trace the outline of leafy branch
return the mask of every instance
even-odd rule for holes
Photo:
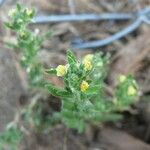
[[[46,71],[52,75],[56,75],[62,78],[64,82],[64,86],[63,90],[58,87],[54,87],[53,85],[49,84],[46,86],[52,95],[62,98],[62,105],[60,114],[62,122],[68,127],[76,129],[80,132],[83,132],[88,122],[95,124],[96,123],[108,121],[115,121],[122,118],[121,113],[116,113],[126,109],[130,107],[131,104],[135,102],[135,98],[137,95],[137,85],[135,81],[131,75],[128,76],[120,75],[117,88],[116,89],[113,97],[107,96],[104,87],[104,80],[107,74],[107,65],[109,61],[109,56],[105,56],[101,53],[95,54],[96,55],[88,54],[80,63],[76,58],[74,54],[70,51],[67,52],[67,65],[60,65],[56,68],[52,68]]]

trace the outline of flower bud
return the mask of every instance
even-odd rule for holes
[[[30,18],[33,14],[33,10],[31,9],[26,8],[26,13]]]
[[[91,62],[90,61],[86,61],[85,63],[84,61],[84,66],[85,70],[89,70],[88,71],[92,69],[92,67],[93,67]]]
[[[89,54],[84,57],[83,62],[90,61],[92,61],[93,58],[93,54]]]
[[[89,86],[88,82],[84,81],[83,80],[80,86],[80,90],[83,92],[85,92],[89,87]]]
[[[64,76],[67,72],[67,67],[63,65],[59,65],[56,69],[57,73],[57,76]]]
[[[126,80],[126,76],[124,75],[120,75],[119,78],[119,82],[122,83]]]
[[[129,96],[132,96],[136,94],[137,92],[137,91],[134,87],[130,85],[128,88],[127,93]]]

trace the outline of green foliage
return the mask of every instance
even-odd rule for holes
[[[73,64],[75,64],[77,62],[76,59],[75,55],[70,51],[67,51],[67,60],[70,65]]]
[[[20,63],[22,67],[26,71],[27,75],[28,82],[31,88],[32,87],[37,87],[44,88],[45,86],[45,82],[43,76],[43,74],[44,70],[42,65],[39,60],[38,55],[39,50],[43,42],[50,34],[49,32],[43,35],[39,35],[39,30],[37,29],[33,32],[32,30],[28,28],[28,25],[32,22],[33,18],[35,15],[35,10],[26,8],[24,8],[19,4],[17,4],[16,8],[10,10],[9,14],[8,14],[10,18],[9,22],[5,22],[5,26],[10,29],[14,32],[16,33],[16,43],[8,43],[8,47],[9,46],[14,49],[20,51],[20,57],[21,55]],[[8,129],[7,129],[1,134],[0,135],[0,150],[4,148],[6,149],[15,150],[17,149],[17,145],[18,145],[23,135],[21,133],[21,129],[18,127],[13,127]],[[25,115],[28,120],[26,120],[29,124],[31,119],[33,124],[34,124],[35,128],[37,128],[40,130],[44,125],[45,129],[48,125],[45,124],[47,123],[48,124],[53,123],[55,119],[53,119],[48,116],[46,119],[46,123],[45,122],[43,122],[42,113],[42,105],[39,106],[37,103],[36,107],[37,112],[35,115],[34,110],[35,109],[31,110],[30,107],[30,103],[28,107],[25,111],[24,110]]]
[[[137,93],[137,85],[135,81],[131,75],[127,76],[122,75],[119,77],[118,84],[116,88],[113,96],[111,97],[106,94],[104,81],[107,75],[107,65],[109,62],[109,55],[104,55],[100,53],[94,55],[90,54],[86,56],[81,62],[76,59],[75,55],[71,51],[67,51],[67,65],[60,65],[56,68],[51,68],[46,70],[47,73],[51,75],[56,75],[62,78],[64,82],[64,87],[62,88],[54,86],[51,84],[46,84],[43,78],[43,67],[39,61],[38,52],[43,42],[47,37],[49,33],[42,36],[38,34],[39,31],[32,32],[28,27],[32,20],[36,12],[32,9],[24,8],[21,5],[17,4],[16,9],[11,10],[9,13],[10,18],[10,22],[5,23],[6,27],[7,27],[16,33],[16,44],[8,43],[10,47],[20,50],[21,58],[20,63],[22,67],[26,70],[27,75],[30,86],[39,87],[43,88],[46,87],[52,95],[56,96],[61,98],[62,102],[61,111],[53,114],[49,113],[49,112],[45,114],[46,106],[43,101],[32,101],[23,112],[23,119],[32,127],[37,131],[44,132],[48,131],[50,127],[58,123],[63,122],[67,127],[76,129],[80,132],[83,132],[85,128],[88,123],[95,124],[100,122],[111,121],[115,121],[122,118],[121,114],[119,112],[129,108],[131,104],[135,102],[135,98],[138,94]],[[23,136],[19,128],[15,127],[14,128],[10,128],[0,135],[0,150],[4,148],[9,146],[9,149],[15,150],[19,142]]]
[[[51,94],[58,97],[68,98],[71,97],[71,94],[66,90],[59,88],[57,88],[49,84],[50,85],[47,85],[48,90],[51,91]]]
[[[6,149],[9,150],[16,150],[17,148],[17,146],[20,141],[22,137],[22,133],[20,131],[17,127],[13,126],[14,127],[11,127],[7,129],[2,133],[0,135],[0,150]]]
[[[61,89],[50,84],[47,87],[51,94],[58,97],[62,98],[62,105],[60,115],[62,121],[67,127],[77,129],[80,133],[84,130],[88,122],[95,124],[95,123],[109,121],[115,121],[122,118],[121,114],[118,112],[130,107],[130,104],[134,103],[135,97],[137,94],[137,86],[135,81],[131,75],[127,76],[121,75],[119,78],[119,82],[113,97],[107,96],[104,87],[104,80],[107,74],[107,67],[109,56],[104,56],[100,53],[93,55],[87,55],[80,63],[75,57],[71,51],[67,51],[67,58],[68,64],[65,66],[60,65],[56,68],[49,69],[48,73],[53,75],[57,75],[61,76],[64,81],[64,87],[65,88]]]
[[[26,110],[22,112],[23,119],[26,123],[27,124],[31,125],[32,129],[36,132],[41,132],[39,133],[48,132],[50,128],[51,130],[51,127],[60,122],[60,118],[59,114],[55,113],[52,117],[51,113],[52,113],[50,108],[46,105],[48,105],[46,101],[42,100],[33,100],[31,104],[25,109]]]
[[[27,8],[23,9],[20,4],[17,4],[16,9],[14,9],[10,10],[8,15],[11,17],[11,21],[10,22],[6,22],[5,24],[7,27],[12,29],[13,30],[18,31],[24,29],[25,29],[28,24],[29,23],[30,23],[35,14],[35,10],[30,10]],[[25,35],[24,38],[26,37]]]
[[[129,108],[127,107],[133,103],[133,101],[134,97],[138,95],[136,94],[138,94],[136,89],[138,88],[137,84],[133,77],[134,76],[128,75],[129,76],[125,77],[124,81],[119,82],[119,84],[115,92],[116,97],[117,101],[117,103],[115,100],[115,102],[117,106],[120,110],[121,111],[122,111],[127,108]]]
[[[26,70],[27,74],[28,81],[31,87],[32,86],[44,87],[45,83],[45,82],[43,79],[43,68],[39,61],[38,54],[38,52],[44,40],[47,38],[48,34],[43,35],[39,35],[39,31],[37,28],[34,32],[29,29],[28,28],[29,23],[32,21],[35,14],[35,10],[26,8],[23,8],[21,5],[17,4],[16,9],[14,9],[10,10],[9,15],[11,20],[10,21],[5,23],[6,27],[7,27],[15,31],[17,38],[17,43],[12,45],[13,44],[8,44],[13,46],[10,47],[17,48],[21,51],[21,57],[22,55],[20,62],[22,67]]]

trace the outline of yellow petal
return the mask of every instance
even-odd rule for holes
[[[92,68],[92,63],[90,61],[86,61],[85,63],[84,61],[84,66],[85,70],[91,70]]]
[[[28,16],[31,16],[33,14],[33,10],[31,9],[26,8],[26,12]]]
[[[126,76],[124,75],[120,75],[119,78],[120,83],[122,83],[126,80]]]
[[[57,73],[57,76],[64,76],[67,72],[67,67],[63,65],[59,65],[56,69]]]
[[[92,61],[94,55],[93,54],[89,54],[85,56],[83,60],[83,62],[86,61]]]
[[[129,86],[128,89],[127,94],[130,96],[134,95],[138,92],[137,91],[133,86]]]
[[[83,92],[85,92],[89,87],[89,86],[88,82],[84,81],[83,80],[80,86],[80,90]]]

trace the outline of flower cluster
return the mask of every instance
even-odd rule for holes
[[[52,95],[56,96],[61,98],[62,104],[60,112],[55,112],[53,115],[49,114],[46,117],[42,115],[45,107],[42,101],[33,100],[25,110],[23,110],[23,115],[25,118],[20,117],[26,120],[26,123],[29,123],[35,131],[47,131],[51,127],[56,124],[61,122],[65,124],[67,127],[76,129],[80,132],[82,132],[88,124],[96,124],[100,122],[111,121],[115,121],[121,118],[121,112],[129,107],[135,102],[135,99],[138,94],[138,88],[136,83],[134,79],[131,75],[126,76],[120,74],[118,84],[111,97],[107,95],[107,92],[105,92],[105,81],[107,74],[107,65],[109,62],[109,55],[105,55],[101,53],[95,54],[96,55],[90,54],[86,55],[81,62],[77,60],[74,54],[70,51],[67,52],[67,65],[60,65],[55,68],[48,69],[46,72],[52,75],[55,75],[62,79],[64,83],[64,88],[57,87],[51,84],[44,80],[43,75],[43,67],[39,61],[37,55],[39,49],[42,43],[50,33],[40,36],[39,35],[39,30],[32,31],[28,29],[28,25],[32,20],[36,12],[32,9],[24,8],[20,5],[18,3],[16,9],[12,9],[9,13],[10,21],[4,24],[9,28],[15,31],[17,39],[16,40],[16,44],[12,43],[10,45],[20,50],[21,52],[21,65],[26,71],[28,79],[29,85],[39,87],[44,89],[47,84],[47,88]],[[18,120],[16,126],[8,130],[0,135],[0,149],[3,149],[7,143],[10,148],[8,149],[16,149],[17,144],[21,139],[23,134],[19,124],[17,127]]]
[[[127,95],[130,96],[138,94],[137,93],[136,84],[134,79],[133,82],[132,80],[133,85],[129,85],[127,88]],[[127,77],[124,75],[120,75],[119,78],[119,82],[121,83],[125,83],[127,81]]]
[[[47,70],[47,73],[55,75],[62,78],[64,82],[64,88],[59,88],[49,84],[46,86],[52,95],[62,98],[62,104],[61,111],[59,114],[62,122],[68,127],[77,129],[80,133],[85,127],[87,122],[97,123],[98,121],[116,120],[120,118],[120,114],[116,113],[117,111],[121,111],[125,109],[130,106],[134,99],[137,94],[137,86],[135,81],[132,76],[120,75],[118,85],[116,89],[114,97],[112,97],[112,101],[108,100],[104,93],[103,89],[104,85],[104,80],[106,76],[106,66],[108,62],[108,56],[104,56],[100,53],[95,55],[91,54],[86,55],[80,63],[71,51],[67,51],[67,65],[59,65],[58,67]],[[113,102],[115,98],[115,103]]]
[[[39,50],[42,43],[45,39],[47,35],[38,35],[39,30],[36,29],[35,32],[28,29],[28,24],[31,23],[35,14],[35,10],[34,9],[24,8],[21,5],[17,4],[16,8],[14,8],[11,10],[10,10],[8,14],[11,20],[10,21],[5,23],[6,27],[7,27],[12,30],[15,31],[17,39],[15,40],[18,41],[14,44],[15,43],[11,43],[16,49],[16,47],[21,51],[21,55],[22,57],[20,60],[21,66],[26,70],[27,74],[28,81],[30,86],[36,86],[41,87],[45,86],[45,83],[43,79],[43,70],[44,70],[41,64],[38,59],[38,50]]]
[[[84,69],[88,71],[89,70],[91,70],[93,66],[92,67],[92,63],[93,55],[91,54],[87,54],[89,55],[86,55],[84,59],[83,58]]]
[[[57,76],[61,76],[61,77],[65,75],[67,72],[67,67],[63,65],[59,65],[56,69],[57,73]]]
[[[84,92],[89,88],[89,84],[85,81],[82,81],[82,82],[80,86],[81,91]]]
[[[35,16],[35,11],[32,9],[25,8],[24,10],[21,6],[22,5],[17,4],[17,7],[12,9],[8,12],[8,15],[11,19],[11,21],[4,24],[8,27],[11,28],[11,29],[16,31],[21,29],[26,28],[26,27],[28,24],[29,23],[32,21],[34,14]]]
[[[123,110],[122,111],[131,104],[133,103],[133,98],[137,96],[138,96],[138,90],[137,92],[138,87],[136,82],[132,76],[130,75],[126,76],[124,75],[120,75],[119,78],[119,83],[115,93],[116,95],[117,103],[116,103],[119,110]]]
[[[81,64],[79,66],[79,63],[76,64],[76,67],[79,67],[76,69],[79,69],[82,65],[84,72],[88,72],[92,70],[93,66],[93,61],[92,63],[93,55],[94,54],[89,54],[85,56]],[[56,74],[58,77],[62,77],[66,75],[68,71],[69,67],[69,64],[65,65],[58,65],[56,69]],[[85,92],[89,87],[89,83],[88,82],[83,80],[82,82],[81,80],[80,88],[81,92]]]

